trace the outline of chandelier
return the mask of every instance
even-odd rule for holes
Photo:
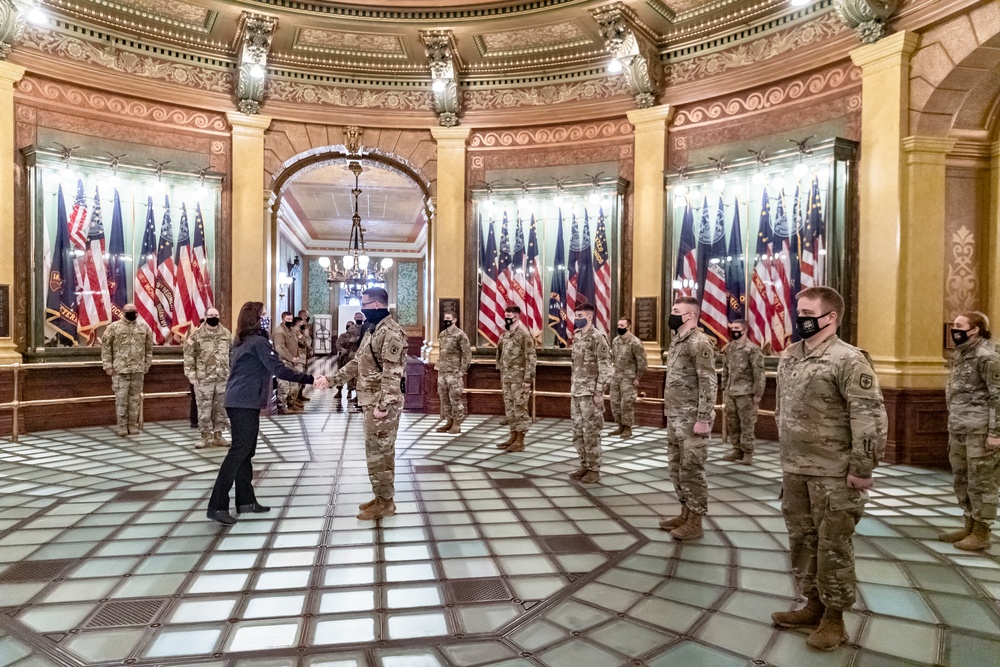
[[[363,170],[359,161],[351,161],[348,166],[355,178],[355,185],[352,191],[353,199],[353,212],[349,253],[338,262],[333,262],[327,257],[318,258],[319,264],[326,271],[329,288],[338,283],[342,286],[345,302],[360,301],[362,292],[371,287],[386,287],[386,273],[393,263],[393,259],[386,257],[377,264],[372,263],[365,249],[364,233],[359,212],[359,197],[362,191],[359,186],[359,177]]]

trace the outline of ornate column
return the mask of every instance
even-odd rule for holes
[[[1000,272],[994,268],[1000,266],[1000,141],[993,143],[991,153],[990,206],[989,243],[986,254],[988,262],[986,266],[995,267],[987,272],[986,281],[986,314],[990,317],[991,325],[996,331],[1000,331]]]
[[[5,325],[8,337],[0,338],[0,363],[22,362],[22,358],[15,348],[14,342],[11,337],[13,324],[11,320],[12,314],[10,310],[13,300],[14,260],[14,230],[15,226],[14,203],[15,198],[14,185],[15,121],[13,87],[24,75],[25,69],[9,62],[0,60],[0,157],[5,163],[0,170],[0,285],[8,286],[8,300]]]
[[[271,193],[264,190],[264,133],[270,124],[271,117],[230,112],[227,117],[232,129],[232,268],[232,307],[235,315],[245,301],[261,301],[270,305],[270,265],[273,260],[270,208],[268,204]]]
[[[431,132],[437,144],[437,190],[435,215],[430,224],[430,241],[428,247],[428,287],[426,293],[429,301],[425,326],[424,360],[435,364],[438,355],[437,340],[439,324],[438,299],[443,297],[461,299],[464,294],[465,262],[464,258],[466,213],[466,145],[471,131],[469,127],[431,127]],[[462,302],[462,316],[474,305]],[[440,261],[446,258],[463,258],[462,261]]]
[[[635,127],[633,202],[633,239],[633,297],[655,297],[658,301],[657,323],[658,341],[643,341],[649,364],[661,364],[663,332],[661,330],[665,305],[663,301],[669,292],[664,286],[665,201],[664,170],[666,155],[667,126],[672,118],[674,110],[669,104],[642,109],[627,112],[629,122]],[[625,304],[629,312],[633,304]]]

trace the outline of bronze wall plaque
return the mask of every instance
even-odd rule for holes
[[[634,299],[634,322],[633,331],[640,341],[648,341],[653,342],[657,341],[657,313],[658,309],[657,305],[658,301],[658,297],[639,297]]]

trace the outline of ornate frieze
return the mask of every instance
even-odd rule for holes
[[[218,16],[217,12],[190,2],[178,0],[163,1],[159,0],[47,0],[50,4],[77,14],[121,24],[122,20],[115,17],[116,13],[123,14],[130,19],[146,20],[197,33],[210,34]]]
[[[587,141],[607,140],[631,138],[633,131],[632,125],[626,120],[611,120],[554,127],[525,128],[514,130],[473,131],[469,141],[469,148],[499,148],[576,143]]]
[[[499,57],[524,55],[570,49],[594,43],[592,38],[576,21],[567,21],[559,23],[476,35],[474,40],[482,57]]]
[[[380,109],[404,111],[428,111],[434,109],[434,101],[430,92],[425,90],[384,90],[346,86],[320,85],[284,79],[273,79],[267,82],[266,93],[268,99],[283,102],[312,104],[364,109]]]
[[[897,10],[901,4],[900,0],[835,0],[836,7],[847,26],[855,30],[858,34],[859,39],[866,44],[871,44],[884,37],[887,31],[886,22]]]
[[[292,50],[326,53],[345,56],[355,56],[386,59],[407,59],[407,53],[401,36],[392,34],[359,33],[315,28],[300,28],[296,30]]]
[[[515,88],[495,88],[467,91],[463,92],[463,104],[465,109],[475,111],[537,106],[546,106],[574,102],[595,100],[631,94],[631,88],[625,79],[620,77],[605,78],[540,86]]]

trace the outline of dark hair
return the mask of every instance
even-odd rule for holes
[[[623,317],[618,318],[619,321],[623,321],[622,320],[626,321],[628,326],[631,327],[632,325],[632,320],[628,317],[623,316]]]
[[[446,315],[450,315],[454,318],[457,319],[457,317],[456,313],[452,310],[446,310],[442,312],[442,317]]]
[[[744,327],[744,328],[748,328],[748,325],[747,320],[740,318],[741,319],[732,320],[734,321],[730,322],[730,326],[733,325],[740,325]]]
[[[303,309],[298,312],[299,316],[302,316],[303,314],[309,312],[305,309]]]
[[[979,328],[979,337],[985,339],[992,339],[992,334],[989,328],[989,319],[984,313],[977,311],[972,311],[961,314],[968,320],[970,328]]]
[[[303,318],[296,316],[294,316],[292,321],[293,325],[296,324],[303,322]]]
[[[590,312],[592,313],[596,311],[593,305],[589,303],[584,303],[579,305],[575,306],[574,310],[578,312]]]
[[[842,322],[845,309],[846,308],[844,299],[835,289],[824,286],[818,286],[805,289],[799,292],[796,297],[797,301],[805,298],[818,300],[825,311],[830,312],[836,312],[838,326]]]
[[[520,315],[521,311],[519,307],[515,305],[509,305],[505,308],[505,312],[516,313],[514,314]]]
[[[674,305],[682,304],[691,305],[698,307],[699,303],[695,297],[687,296],[682,296],[675,299]]]
[[[264,307],[262,302],[251,301],[243,304],[238,315],[234,342],[235,346],[243,343],[247,337],[260,333],[261,317]]]
[[[389,300],[387,290],[381,287],[372,287],[365,290],[362,294],[377,302],[388,306]]]
[[[292,313],[287,311],[283,311],[281,315],[281,319],[292,316]]]

